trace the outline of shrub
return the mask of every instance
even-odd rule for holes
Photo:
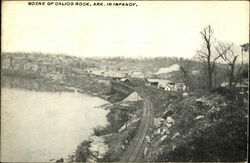
[[[84,141],[80,144],[81,145],[77,147],[75,155],[75,162],[86,162],[89,152],[88,147],[89,149],[90,143],[89,141]]]

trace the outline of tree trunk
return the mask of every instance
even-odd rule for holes
[[[208,74],[209,80],[208,78],[209,81],[208,86],[208,90],[211,91],[212,89],[212,77],[213,71],[211,65],[211,46],[209,40],[207,43],[208,57]]]
[[[233,65],[232,63],[230,72],[229,77],[229,89],[232,90],[233,89],[234,75],[234,63]]]
[[[211,64],[209,60],[208,63],[208,90],[211,91],[212,89],[212,73],[213,73],[211,69]]]

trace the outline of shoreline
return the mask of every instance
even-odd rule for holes
[[[13,87],[6,85],[6,83],[1,85],[1,88],[20,89],[25,90],[29,90],[45,92],[73,92],[71,93],[77,92],[77,93],[93,97],[96,97],[101,99],[105,101],[106,106],[101,105],[95,106],[101,109],[108,110],[107,108],[108,108],[115,102],[111,100],[108,99],[113,98],[110,96],[119,96],[118,94],[106,95],[102,94],[101,92],[91,91],[91,89],[82,89],[72,86],[72,84],[65,83],[63,84],[56,82],[49,81],[43,78],[26,78],[22,76],[15,76],[11,75],[10,79],[16,78],[18,81],[18,79],[26,81],[36,82],[40,82],[46,85],[55,85],[55,89],[50,90],[42,89],[43,90],[36,89],[31,86],[31,88],[25,88],[25,84],[24,86],[22,85],[15,86]],[[95,130],[99,128],[98,124],[97,126],[91,129],[92,134],[87,137],[90,137],[86,139],[81,141],[78,146],[82,144],[82,142],[89,141],[90,141],[89,138],[90,138],[97,135],[95,135]],[[111,111],[109,110],[106,116],[107,124],[108,125],[102,126],[101,127],[104,129],[111,125],[108,117],[107,116]],[[67,154],[68,155],[61,157],[65,160],[63,161],[69,161],[70,159],[71,154]],[[51,162],[55,162],[59,160],[60,160],[60,156],[59,158],[51,158],[48,160],[47,161]],[[2,79],[7,77],[10,75],[1,75],[2,77]],[[77,147],[74,148],[76,149],[72,151],[74,154],[74,151],[77,150]],[[14,80],[10,80],[11,83]],[[5,81],[3,82],[9,82],[7,81],[9,80]],[[99,135],[102,137],[103,137],[103,135]],[[98,84],[97,81],[96,84]]]
[[[50,79],[45,76],[46,75],[41,75],[33,76],[33,74],[27,73],[16,74],[16,72],[7,72],[2,71],[1,78],[1,87],[5,87],[7,86],[3,86],[3,80],[6,78],[12,78],[20,80],[24,80],[29,81],[41,83],[48,86],[52,86],[59,87],[54,90],[54,89],[51,91],[51,89],[46,90],[42,90],[34,88],[32,88],[31,89],[32,90],[44,91],[53,92],[72,92],[77,91],[78,93],[85,94],[92,96],[98,97],[106,101],[110,102],[108,99],[109,96],[107,95],[101,94],[103,93],[91,91],[91,89],[85,89],[79,88],[69,83],[65,82],[66,83],[62,83],[59,81],[53,81],[53,79]],[[18,86],[14,88],[26,89],[30,89],[31,88],[26,88],[25,88],[22,86]],[[99,78],[97,77],[96,77],[97,79]],[[98,84],[97,82],[96,85]],[[91,79],[90,81],[92,81]]]

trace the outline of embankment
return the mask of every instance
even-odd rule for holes
[[[93,137],[92,135],[88,141],[84,141],[84,142],[80,144],[76,151],[76,155],[73,156],[71,160],[83,162],[88,161],[102,161],[107,162],[120,161],[121,157],[129,147],[133,138],[136,134],[140,123],[141,123],[142,109],[142,99],[137,97],[140,96],[136,93],[132,93],[132,94],[123,100],[116,102],[114,102],[105,108],[110,110],[107,116],[108,122],[109,120],[109,125],[105,127],[98,127],[94,129]],[[112,92],[119,92],[127,95],[133,91],[135,91],[131,87],[121,84],[114,82],[115,87],[112,87]]]

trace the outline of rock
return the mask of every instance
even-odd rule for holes
[[[204,117],[204,115],[200,115],[198,116],[193,120],[197,120],[205,118]]]
[[[202,97],[195,100],[197,103],[198,103],[209,106],[213,106],[215,104],[215,100],[210,100],[204,97]]]
[[[154,118],[154,126],[157,128],[159,128],[162,124],[164,121],[164,119],[162,118]]]
[[[170,123],[166,123],[167,128],[168,127],[170,127],[174,124]]]
[[[160,128],[158,128],[155,133],[157,135],[159,135],[160,134],[162,129]]]
[[[178,132],[176,133],[171,137],[174,138],[175,138],[181,134]]]
[[[161,134],[162,135],[167,135],[165,134],[169,135],[170,134],[170,130],[169,132],[168,127],[163,127]]]
[[[160,142],[164,141],[168,136],[169,135],[165,135],[161,137]]]
[[[162,134],[162,132],[166,131],[164,130],[169,130],[164,128],[167,127],[167,128],[171,127],[174,123],[174,119],[173,118],[169,116],[170,117],[165,118],[167,119],[165,120],[162,118],[160,118],[154,119],[154,125],[156,128],[160,128],[157,130],[157,134]]]
[[[147,135],[145,139],[147,139],[145,141],[146,143],[150,143],[151,140],[149,136]]]
[[[173,123],[174,125],[174,119],[173,118],[169,116],[168,118],[167,116],[166,122],[169,123]]]
[[[172,110],[167,109],[164,113],[163,112],[162,118],[166,119],[167,117],[172,115],[173,113],[174,115],[174,111]]]
[[[217,112],[221,110],[221,108],[219,107],[213,106],[211,109],[211,110],[216,111],[217,111]]]
[[[185,98],[189,97],[189,93],[184,93],[183,92],[182,97]]]
[[[108,148],[107,144],[104,143],[104,138],[96,136],[91,136],[89,140],[90,140],[91,144],[90,142],[90,147],[88,148],[90,152],[90,153],[93,157],[94,158],[89,158],[89,160],[92,160],[99,159],[103,158],[105,154],[108,150]]]
[[[202,98],[199,98],[194,101],[201,103],[206,103],[206,99]]]

